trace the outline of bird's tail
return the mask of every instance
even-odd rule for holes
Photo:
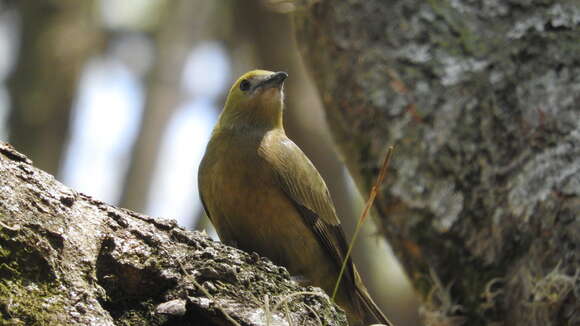
[[[368,322],[377,323],[377,322],[388,326],[393,326],[393,325],[374,302],[366,290],[357,286],[356,290],[356,294],[358,298],[362,308],[365,312],[366,318]]]
[[[355,291],[360,307],[364,313],[366,323],[380,323],[389,326],[394,326],[383,313],[370,296],[359,275],[355,269]]]

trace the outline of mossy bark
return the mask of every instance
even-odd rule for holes
[[[300,287],[290,279],[288,272],[255,254],[248,254],[213,241],[202,233],[186,231],[172,221],[156,219],[127,210],[114,207],[77,192],[59,183],[50,175],[33,167],[30,160],[6,144],[0,144],[0,325],[234,325],[224,312],[240,325],[265,325],[268,296],[269,309],[292,294],[302,291],[316,292],[317,294],[291,296],[287,306],[274,313],[272,325],[285,325],[287,318],[292,318],[295,325],[318,325],[318,317],[327,325],[346,325],[346,319],[319,289]]]
[[[416,288],[423,298],[422,316],[426,325],[496,325],[575,325],[580,323],[580,273],[580,79],[580,4],[576,1],[448,1],[320,0],[301,2],[294,14],[295,30],[301,52],[318,87],[333,135],[348,167],[362,193],[370,190],[388,145],[397,147],[388,178],[374,205],[383,230]]]

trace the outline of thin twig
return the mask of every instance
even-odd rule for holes
[[[9,230],[14,231],[19,231],[20,229],[20,225],[15,224],[14,226],[10,226],[6,224],[1,221],[0,222],[0,226],[1,226]]]
[[[286,318],[289,324],[289,326],[294,326],[293,320],[289,310],[288,304],[287,301],[284,305],[284,312],[286,316]]]
[[[281,301],[274,305],[272,309],[270,311],[272,316],[279,309],[280,305],[284,304],[292,299],[297,296],[302,295],[311,295],[318,296],[323,298],[327,297],[325,295],[320,293],[304,291],[305,292],[295,292],[282,297]]]
[[[269,297],[266,293],[266,295],[264,295],[264,307],[266,318],[266,325],[269,326],[271,325],[272,312],[270,310]]]
[[[387,170],[392,156],[395,148],[394,146],[389,146],[387,153],[379,174],[377,178],[375,183],[372,188],[368,199],[366,203],[363,211],[356,225],[354,233],[343,262],[334,288],[332,296],[332,300],[334,301],[340,285],[340,283],[353,248],[359,232],[369,212],[378,193],[379,189],[385,178],[387,174]]]
[[[316,318],[319,326],[323,326],[320,317],[316,311],[311,307],[307,305],[304,306],[316,317]]]

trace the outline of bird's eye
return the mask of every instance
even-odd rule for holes
[[[240,82],[240,90],[245,91],[249,90],[250,88],[250,82],[247,80],[245,79]]]

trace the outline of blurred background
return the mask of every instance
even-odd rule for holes
[[[50,173],[70,187],[106,202],[157,217],[175,219],[185,228],[203,230],[216,237],[200,205],[197,188],[197,168],[229,87],[240,74],[255,68],[287,71],[285,123],[288,135],[305,151],[325,178],[348,236],[352,233],[355,221],[362,208],[362,201],[333,146],[316,91],[305,70],[295,45],[291,23],[291,5],[255,0],[0,0],[0,139],[9,143],[32,159],[36,166]],[[372,295],[392,321],[399,325],[418,325],[417,302],[405,277],[385,241],[375,235],[372,221],[368,221],[357,244],[354,258]]]

